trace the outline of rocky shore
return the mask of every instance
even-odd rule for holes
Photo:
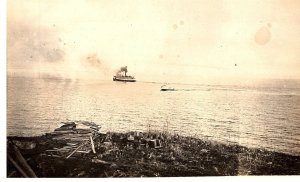
[[[236,145],[229,145],[213,142],[205,141],[195,138],[156,132],[100,133],[99,131],[100,127],[90,122],[80,123],[70,122],[65,124],[51,133],[35,137],[22,137],[12,136],[7,138],[7,152],[8,156],[7,165],[7,176],[10,177],[120,177],[165,177],[194,176],[225,176],[248,175],[300,175],[300,156],[294,156],[286,154],[268,151],[261,149],[254,149]],[[77,127],[80,125],[84,126],[83,128]],[[32,170],[34,174],[29,171]]]

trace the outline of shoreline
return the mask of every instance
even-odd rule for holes
[[[269,151],[262,149],[249,148],[237,145],[230,145],[214,142],[205,141],[197,138],[168,134],[157,132],[135,132],[121,133],[109,132],[104,134],[86,129],[81,129],[68,128],[65,130],[60,130],[40,136],[30,137],[26,137],[8,136],[7,153],[9,154],[13,153],[11,145],[15,145],[20,151],[38,177],[176,177],[217,176],[262,175],[300,175],[300,157],[282,153]],[[7,177],[22,177],[11,163],[7,160]],[[74,152],[74,150],[79,144],[85,142],[85,146]]]

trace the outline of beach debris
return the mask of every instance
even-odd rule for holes
[[[82,147],[88,144],[89,140],[87,141],[86,141],[82,143],[72,152],[66,157],[68,159],[69,158]]]
[[[91,135],[90,138],[93,154],[94,153],[96,153],[93,140]]]
[[[36,174],[41,177],[124,177],[185,176],[197,176],[236,175],[289,174],[300,174],[300,169],[288,166],[300,166],[300,162],[299,158],[282,154],[269,152],[264,150],[249,149],[241,146],[232,146],[205,141],[195,138],[156,132],[145,133],[139,132],[117,133],[108,132],[104,134],[99,132],[100,127],[89,122],[81,121],[74,121],[75,127],[72,122],[64,123],[65,127],[48,134],[43,137],[26,139],[22,138],[14,138],[14,143],[19,147]],[[28,172],[19,162],[15,157],[14,153],[10,147],[8,155],[8,169],[7,173],[8,177],[31,177]],[[31,143],[35,143],[34,149]]]
[[[37,177],[35,173],[24,158],[20,151],[19,151],[17,147],[14,143],[10,142],[9,145],[9,146],[11,153],[12,154],[8,153],[8,158],[9,160],[18,171],[25,177]]]
[[[66,157],[67,159],[74,155],[76,153],[84,154],[88,154],[92,151],[95,155],[96,151],[94,140],[100,136],[99,129],[100,131],[100,126],[99,126],[92,122],[84,121],[74,121],[72,122],[66,122],[60,127],[54,130],[54,132],[48,133],[47,132],[47,136],[52,138],[55,141],[62,143],[63,147],[57,148],[47,149],[46,152],[50,152],[52,156],[53,154],[58,155],[62,157]],[[87,144],[91,144],[91,147],[88,147]]]
[[[36,143],[28,141],[24,142],[16,141],[13,143],[19,148],[25,150],[31,150],[35,148],[36,147]]]
[[[92,163],[103,164],[107,165],[111,165],[111,163],[109,163],[109,162],[98,159],[92,159]]]
[[[104,142],[102,143],[105,148],[108,149],[112,147],[110,146],[113,146],[112,142]]]
[[[59,128],[55,129],[55,131],[71,130],[72,130],[76,128],[76,126],[75,122],[68,122],[66,123]]]
[[[130,136],[126,139],[129,141],[134,141],[135,138],[133,137],[135,136],[129,135]]]
[[[157,149],[162,148],[162,144],[161,140],[157,139],[155,141],[155,147],[153,148]]]
[[[14,177],[17,173],[17,171],[13,171],[6,177],[10,178],[8,177]]]
[[[25,172],[17,163],[10,155],[9,153],[8,155],[7,155],[9,160],[18,171],[20,172],[23,177],[29,177]]]

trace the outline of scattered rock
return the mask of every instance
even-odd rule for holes
[[[28,141],[28,142],[15,141],[15,145],[21,149],[24,150],[31,150],[35,148],[36,147],[36,143]]]

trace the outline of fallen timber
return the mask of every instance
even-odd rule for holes
[[[103,133],[99,132],[100,127],[90,122],[68,122],[53,131],[42,136],[32,137],[8,137],[8,146],[7,177],[121,177],[157,177],[162,176],[166,177],[179,176],[217,176],[240,175],[300,175],[300,157],[286,154],[268,151],[261,149],[253,149],[244,147],[237,145],[227,145],[210,141],[206,141],[191,137],[185,137],[175,134],[174,135],[160,132],[153,132]],[[16,148],[20,152],[18,156],[22,156],[25,160],[21,160],[16,159]]]

